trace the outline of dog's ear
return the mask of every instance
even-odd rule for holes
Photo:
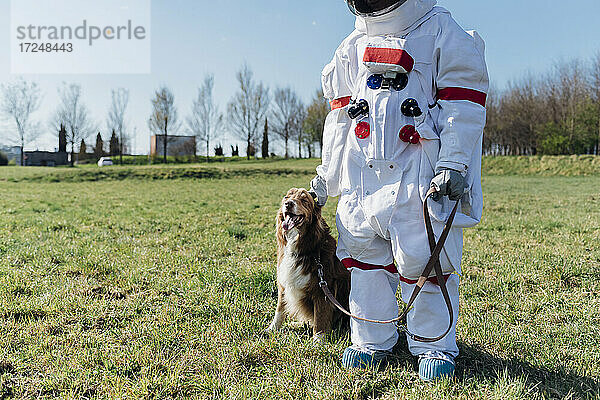
[[[281,209],[279,209],[276,216],[276,236],[277,240],[278,248],[283,248],[287,244],[285,236],[282,225],[283,217],[283,213],[282,215]]]

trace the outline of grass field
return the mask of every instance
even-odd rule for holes
[[[489,174],[483,179],[486,201],[484,220],[478,227],[465,231],[465,250],[458,331],[460,352],[456,382],[420,383],[404,342],[398,345],[391,364],[384,372],[347,372],[339,366],[339,356],[349,342],[348,332],[335,332],[324,345],[314,346],[307,328],[289,326],[271,337],[261,333],[270,321],[276,303],[274,217],[281,197],[289,187],[307,185],[316,162],[312,161],[229,165],[109,168],[100,174],[90,167],[77,169],[0,168],[0,398],[143,398],[428,399],[510,399],[565,398],[600,399],[600,176],[537,176]],[[325,218],[334,222],[335,199],[326,205]]]

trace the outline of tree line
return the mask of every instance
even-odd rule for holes
[[[194,136],[201,147],[190,150],[193,154],[204,153],[208,159],[213,146],[216,155],[223,155],[223,144],[216,141],[225,139],[225,133],[244,141],[246,158],[256,157],[259,149],[263,158],[275,155],[272,149],[274,142],[280,142],[286,158],[290,157],[292,146],[296,148],[298,157],[316,155],[316,146],[322,147],[323,124],[328,111],[328,105],[320,90],[316,92],[310,104],[306,105],[291,87],[271,89],[254,79],[254,74],[246,64],[236,74],[238,89],[227,104],[225,114],[220,110],[213,97],[214,77],[211,73],[207,75],[198,89],[187,117],[180,119],[173,92],[166,84],[158,88],[151,99],[151,113],[147,122],[150,132],[162,141],[162,158],[166,163],[170,136],[179,135]],[[111,91],[111,102],[105,121],[107,131],[112,133],[107,150],[97,122],[93,120],[83,99],[81,85],[72,83],[64,83],[58,89],[59,101],[49,123],[50,129],[57,135],[63,134],[71,156],[71,164],[77,159],[94,157],[98,158],[104,155],[119,156],[121,161],[131,139],[131,131],[126,115],[129,102],[129,89],[119,88]],[[41,132],[41,123],[33,118],[41,104],[42,94],[38,84],[21,78],[14,82],[3,84],[0,99],[0,111],[15,124],[14,139],[20,143],[22,158],[24,147],[34,141]],[[96,144],[91,154],[88,150],[87,139],[96,133]],[[232,155],[239,155],[238,145],[232,147]]]
[[[540,76],[529,74],[519,80],[511,82],[505,90],[501,91],[491,88],[487,102],[487,121],[484,137],[484,153],[490,155],[536,155],[593,154],[600,155],[600,52],[588,61],[577,60],[557,62],[550,71]]]

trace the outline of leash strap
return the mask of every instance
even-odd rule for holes
[[[388,320],[374,320],[353,315],[341,305],[333,295],[328,287],[323,275],[323,267],[319,258],[317,258],[318,272],[320,280],[319,284],[327,299],[337,308],[346,315],[357,320],[373,323],[384,324],[398,323],[398,328],[403,331],[412,339],[420,342],[429,343],[438,341],[445,337],[452,328],[454,317],[453,309],[439,259],[440,254],[449,233],[458,208],[459,201],[457,201],[448,218],[439,239],[436,243],[430,215],[428,209],[428,199],[437,191],[432,187],[427,193],[423,205],[424,219],[431,253],[430,257],[414,288],[410,298],[403,311],[398,317]],[[423,337],[412,333],[408,330],[406,322],[406,317],[420,292],[432,271],[434,271],[448,310],[449,316],[449,324],[447,329],[442,335],[432,338]]]

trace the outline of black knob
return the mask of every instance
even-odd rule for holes
[[[394,79],[392,80],[391,85],[395,90],[400,91],[404,89],[408,84],[408,75],[406,74],[398,73]]]
[[[361,100],[354,104],[350,107],[348,109],[348,114],[351,119],[355,119],[362,115],[368,114],[369,110],[369,106],[367,101],[363,99],[361,99]]]
[[[401,106],[401,110],[402,114],[408,117],[418,117],[422,115],[422,111],[419,107],[417,100],[413,98],[408,98],[403,102]]]

